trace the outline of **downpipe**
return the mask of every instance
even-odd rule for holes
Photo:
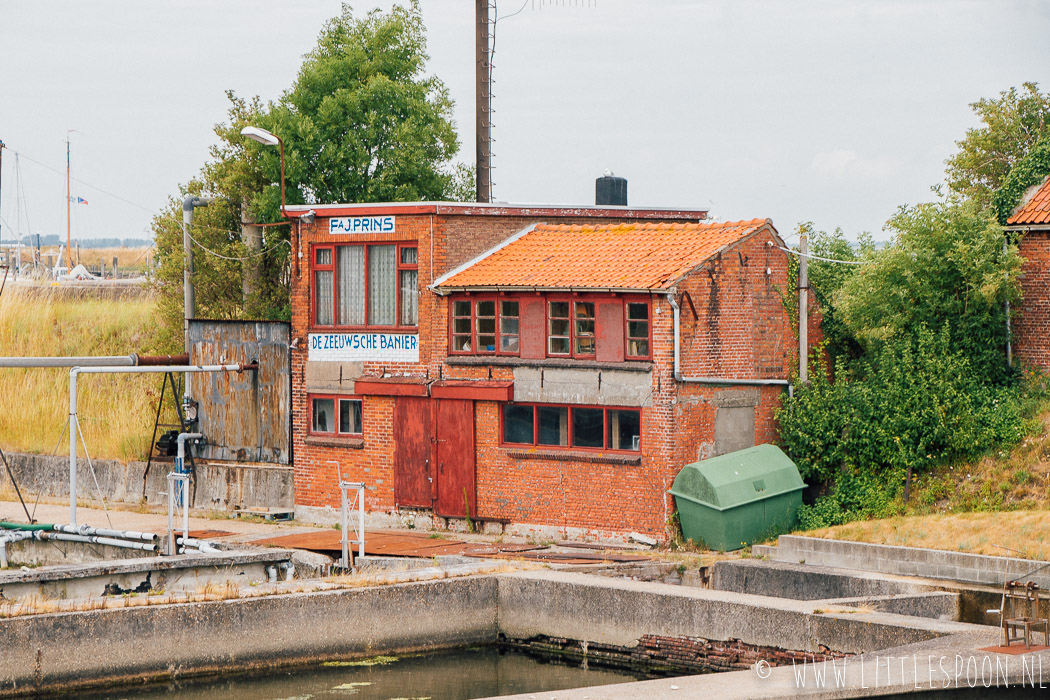
[[[793,385],[788,379],[754,379],[715,377],[685,377],[681,374],[680,307],[675,298],[676,290],[672,289],[666,295],[673,312],[673,375],[676,382],[709,385],[744,386],[784,386],[788,388],[789,396],[793,396]]]

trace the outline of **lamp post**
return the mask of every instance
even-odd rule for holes
[[[285,174],[285,158],[283,141],[273,133],[255,126],[247,126],[241,129],[240,134],[266,146],[278,146],[280,150],[280,159],[281,175],[280,179],[281,191],[281,213],[285,221],[271,224],[258,224],[262,226],[270,226],[288,223],[288,217],[286,209]],[[292,252],[293,276],[298,276],[297,257],[298,253],[297,242],[291,246]]]

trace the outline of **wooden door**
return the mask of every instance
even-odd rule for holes
[[[394,479],[395,501],[398,506],[432,507],[431,434],[430,405],[426,397],[397,397],[394,409],[393,427],[395,444],[394,463]]]
[[[470,400],[436,399],[434,419],[435,425],[437,473],[436,477],[437,485],[436,514],[447,517],[475,517],[477,513],[474,430],[474,402]]]

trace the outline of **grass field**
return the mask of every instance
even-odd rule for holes
[[[67,298],[54,291],[26,290],[8,285],[0,297],[0,354],[11,356],[32,356],[121,355],[150,349],[157,330],[154,319],[155,303],[148,295],[113,299]],[[139,459],[147,455],[161,379],[155,375],[94,375],[79,378],[79,419],[91,458]],[[0,445],[6,450],[48,454],[68,452],[68,438],[62,439],[68,419],[69,373],[67,369],[0,369]]]

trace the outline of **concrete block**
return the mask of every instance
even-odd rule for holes
[[[649,406],[652,390],[652,379],[649,373],[601,369],[538,368],[532,367],[514,367],[514,401],[525,402],[633,406]]]

